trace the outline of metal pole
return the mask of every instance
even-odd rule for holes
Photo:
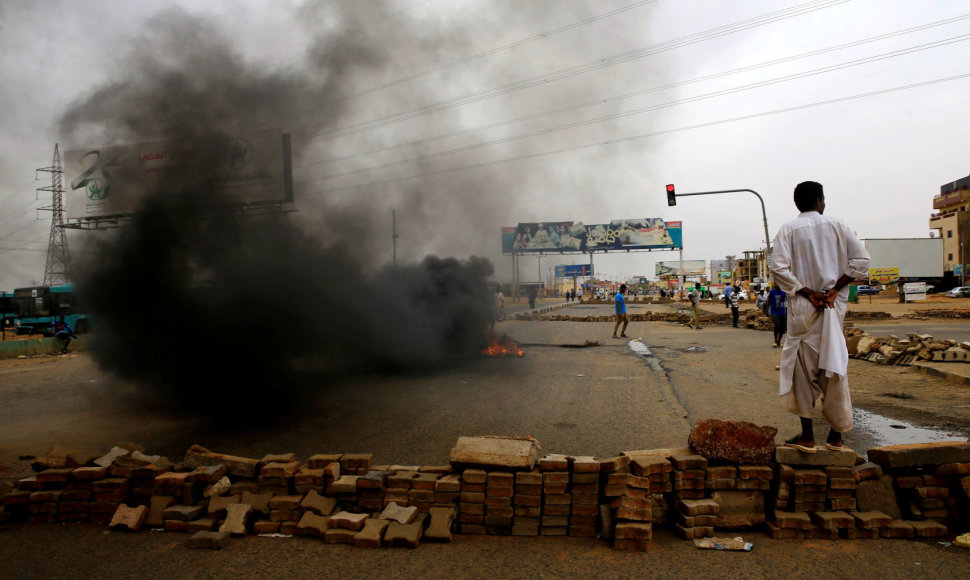
[[[398,237],[396,230],[396,210],[392,210],[392,250],[393,252],[392,257],[393,265],[397,266],[396,265],[396,241]]]
[[[676,194],[676,197],[717,194],[739,192],[749,192],[754,194],[759,200],[762,209],[764,230],[767,253],[766,255],[771,253],[770,239],[769,234],[765,206],[763,199],[757,192],[751,189],[733,189],[731,190],[726,190],[699,192],[687,193],[680,193]]]

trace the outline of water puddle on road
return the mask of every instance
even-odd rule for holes
[[[649,346],[644,343],[639,339],[635,339],[628,342],[628,347],[650,366],[654,371],[661,372],[665,372],[658,358],[651,350]]]
[[[856,426],[872,434],[876,441],[878,446],[943,441],[957,439],[965,439],[965,436],[957,432],[915,426],[904,421],[892,419],[879,414],[855,408],[853,412],[853,418]]]

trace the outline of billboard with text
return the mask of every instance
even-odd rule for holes
[[[128,215],[136,211],[143,199],[152,194],[181,195],[197,192],[210,197],[212,203],[223,205],[292,202],[292,184],[288,136],[272,130],[266,130],[211,138],[164,141],[127,145],[79,149],[64,152],[66,216],[68,220],[93,219]]]
[[[504,254],[558,252],[563,253],[632,250],[670,250],[682,247],[681,222],[666,222],[661,218],[614,219],[608,224],[587,225],[580,222],[540,222],[520,223],[514,229],[507,227],[502,228],[502,245]]]
[[[702,276],[706,274],[706,260],[685,260],[681,261],[658,262],[655,265],[655,272],[657,277],[682,276]]]

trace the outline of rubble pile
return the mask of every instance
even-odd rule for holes
[[[297,535],[362,547],[417,547],[424,541],[451,542],[452,534],[599,537],[620,550],[649,551],[655,525],[668,527],[684,539],[711,537],[718,530],[765,529],[772,538],[919,538],[943,536],[970,522],[970,442],[951,442],[871,448],[868,464],[852,450],[818,449],[813,455],[773,444],[774,428],[729,421],[699,422],[691,436],[694,447],[630,451],[608,458],[540,453],[537,441],[527,437],[462,437],[452,451],[449,464],[436,466],[375,465],[371,453],[317,454],[302,460],[290,453],[251,458],[215,453],[197,445],[190,448],[178,465],[131,444],[121,444],[99,458],[53,452],[33,465],[37,474],[20,480],[3,498],[0,519],[4,522],[90,522],[133,532],[147,528],[192,534],[187,547],[219,549],[235,537],[257,534]],[[711,433],[721,439],[715,447],[704,444]],[[766,433],[772,438],[769,457],[764,455]]]
[[[846,327],[845,332],[849,356],[882,364],[908,366],[919,360],[945,362],[970,362],[970,342],[959,343],[951,339],[937,339],[927,334],[910,333],[906,338],[900,338],[894,335],[880,338],[864,333],[861,329]]]

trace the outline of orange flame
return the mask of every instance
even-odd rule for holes
[[[508,336],[503,334],[497,337],[491,337],[488,345],[483,349],[482,354],[486,356],[495,357],[520,357],[524,356],[524,352],[519,347],[517,343],[511,340]]]

